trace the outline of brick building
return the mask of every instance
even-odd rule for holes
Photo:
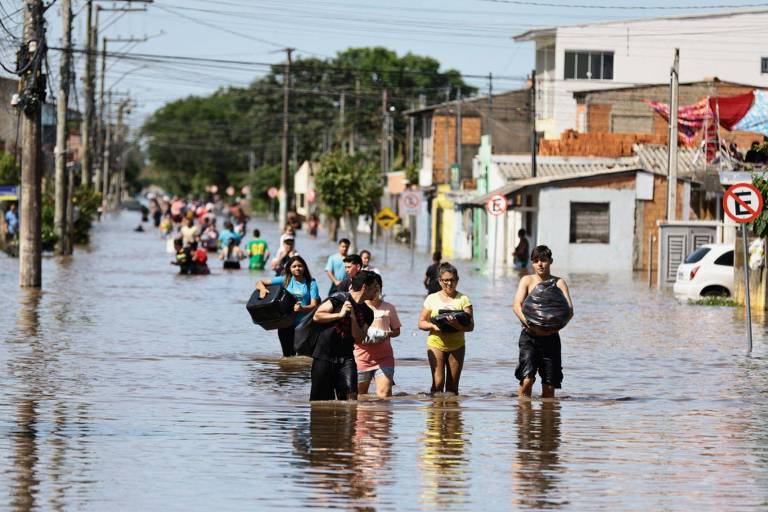
[[[429,106],[404,112],[414,121],[414,141],[416,164],[419,169],[419,185],[423,187],[451,183],[451,167],[456,163],[459,167],[458,181],[466,188],[473,188],[472,171],[472,162],[480,145],[480,135],[492,133],[494,151],[501,153],[523,153],[531,151],[530,89],[521,89],[493,95],[491,103],[486,95]],[[456,130],[459,125],[461,129],[460,141]]]
[[[603,156],[608,157],[631,156],[633,144],[668,144],[668,122],[652,110],[645,100],[669,103],[669,84],[657,84],[605,89],[575,91],[574,96],[577,104],[575,124],[577,131],[569,130],[562,133],[559,139],[540,140],[539,151],[542,155],[577,156]],[[679,105],[693,104],[708,96],[737,96],[761,87],[721,81],[715,78],[711,80],[679,84]],[[762,135],[748,132],[728,131],[721,128],[720,135],[726,144],[735,143],[743,154],[753,141],[762,139]],[[691,146],[698,147],[702,138],[699,134]]]

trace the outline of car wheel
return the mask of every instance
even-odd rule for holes
[[[708,286],[702,290],[700,295],[704,297],[730,297],[730,291],[724,287],[720,286]]]

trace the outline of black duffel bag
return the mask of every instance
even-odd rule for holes
[[[440,328],[441,332],[458,332],[453,326],[449,324],[447,320],[449,316],[453,316],[462,326],[469,326],[471,318],[469,314],[462,310],[450,310],[442,309],[438,311],[438,315],[432,318],[431,321]]]
[[[267,287],[268,295],[262,299],[258,289],[253,292],[246,306],[253,322],[266,330],[271,330],[288,327],[292,326],[296,315],[294,307],[297,301],[294,295],[287,291],[279,284],[275,284]]]

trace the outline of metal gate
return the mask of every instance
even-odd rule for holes
[[[659,224],[659,262],[658,285],[663,286],[675,283],[677,269],[687,255],[703,245],[722,241],[722,223],[714,221],[679,221]]]

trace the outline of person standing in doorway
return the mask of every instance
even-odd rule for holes
[[[526,237],[527,234],[525,229],[520,229],[518,232],[519,243],[515,248],[513,252],[513,258],[514,268],[518,270],[523,270],[528,267],[529,255],[529,243]]]
[[[337,289],[337,287],[344,278],[347,277],[345,268],[344,259],[347,255],[351,244],[350,240],[343,238],[338,241],[338,253],[329,256],[325,269],[325,271],[332,283],[329,291],[329,295],[333,294]]]
[[[424,303],[418,325],[419,329],[430,332],[427,341],[428,348],[427,353],[432,373],[432,382],[431,393],[448,392],[458,394],[460,376],[462,371],[465,353],[465,333],[474,330],[473,309],[469,297],[457,291],[459,277],[457,268],[447,262],[442,262],[438,268],[438,274],[441,291],[428,295]],[[441,310],[453,311],[466,313],[469,318],[466,326],[453,316],[447,317],[447,323],[452,328],[452,332],[445,332],[432,320],[440,314]]]

